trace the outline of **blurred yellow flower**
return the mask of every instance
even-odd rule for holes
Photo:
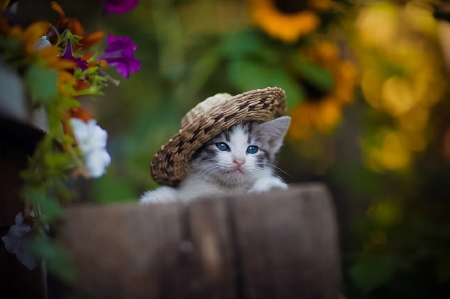
[[[375,5],[369,6],[361,10],[356,26],[361,47],[357,52],[360,53],[360,59],[365,70],[362,77],[362,89],[367,100],[374,108],[383,110],[394,117],[400,117],[414,107],[418,105],[433,106],[442,96],[446,83],[440,74],[442,67],[442,57],[436,54],[438,49],[433,49],[437,43],[437,23],[428,9],[411,3],[404,6],[391,3],[382,3]]]
[[[361,86],[366,100],[375,110],[381,111],[392,117],[392,132],[385,136],[382,145],[366,143],[363,149],[371,167],[380,171],[384,169],[393,170],[405,168],[412,162],[413,152],[425,150],[430,138],[428,127],[430,115],[430,109],[440,101],[445,93],[447,82],[442,66],[444,64],[438,40],[437,22],[428,8],[413,2],[403,5],[385,2],[365,7],[361,11],[356,24],[358,40],[356,45],[361,64],[364,70],[362,74]]]
[[[316,102],[312,100],[307,100],[292,110],[291,113],[292,120],[288,136],[291,139],[306,139],[311,136],[312,132],[317,131],[321,133],[328,133],[341,121],[342,115],[341,106],[331,97],[325,99],[321,99]]]
[[[28,55],[34,52],[34,46],[37,40],[46,34],[47,30],[49,26],[48,22],[44,21],[39,21],[41,22],[36,22],[30,25],[24,30],[19,26],[15,26],[9,29],[7,33],[8,37],[20,39],[22,43],[21,48],[24,54]]]
[[[389,170],[394,171],[404,169],[408,167],[412,161],[412,155],[407,143],[407,141],[401,132],[391,131],[379,132],[379,138],[381,137],[380,143],[376,145],[370,145],[366,142],[363,142],[362,146],[366,157],[366,161],[369,167],[374,171],[379,172],[383,170]]]
[[[306,55],[313,62],[326,68],[331,72],[333,79],[333,86],[329,91],[325,92],[319,90],[307,82],[302,82],[306,95],[306,99],[291,111],[292,122],[287,136],[292,139],[304,139],[309,138],[314,131],[321,133],[330,133],[336,125],[339,124],[342,118],[342,107],[347,104],[352,103],[354,99],[354,89],[356,82],[356,70],[352,63],[340,59],[338,50],[335,44],[327,41],[322,41]]]
[[[67,86],[76,84],[76,82],[71,71],[76,66],[74,62],[60,58],[60,49],[53,45],[48,46],[36,51],[35,46],[36,42],[43,36],[45,35],[49,27],[49,23],[45,21],[39,21],[41,22],[36,22],[23,29],[20,26],[16,26],[7,28],[7,37],[14,38],[21,40],[21,50],[25,56],[30,56],[35,55],[35,57],[42,62],[45,66],[56,70],[58,74],[58,89],[64,94],[67,90]]]
[[[310,33],[316,29],[320,23],[320,19],[316,12],[322,10],[327,10],[331,8],[333,2],[326,0],[302,0],[298,1],[292,0],[249,0],[250,4],[250,12],[253,22],[260,27],[269,35],[275,38],[278,38],[287,43],[294,43],[302,36]]]
[[[67,89],[68,85],[73,86],[77,83],[73,76],[72,71],[77,66],[75,62],[60,58],[60,50],[55,46],[49,46],[42,49],[37,52],[38,56],[42,59],[43,63],[48,67],[56,70],[58,74],[58,89],[62,94],[67,94],[68,90]]]

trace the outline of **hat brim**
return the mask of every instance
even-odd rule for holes
[[[154,156],[150,169],[153,179],[161,185],[172,186],[177,186],[180,182],[184,180],[188,172],[189,162],[196,150],[200,148],[203,144],[211,139],[222,131],[227,129],[234,125],[247,121],[251,121],[266,122],[286,114],[285,93],[282,89],[275,87],[255,90],[236,95],[220,101],[196,118],[193,123],[187,124],[180,129],[179,132],[164,145],[160,149]]]

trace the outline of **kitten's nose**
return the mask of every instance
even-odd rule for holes
[[[245,160],[246,159],[237,157],[233,159],[233,163],[234,163],[239,167],[245,163]]]

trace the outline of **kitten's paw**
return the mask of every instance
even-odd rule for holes
[[[257,194],[266,193],[274,189],[279,189],[284,190],[288,189],[288,185],[280,180],[280,179],[273,177],[269,177],[267,178],[263,178],[256,181],[254,185],[248,192],[250,194]]]
[[[148,191],[144,193],[140,199],[139,204],[151,204],[156,203],[173,202],[177,202],[178,198],[176,190],[172,188],[168,187],[161,187],[153,191]]]

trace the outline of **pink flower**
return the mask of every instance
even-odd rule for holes
[[[123,14],[124,13],[136,7],[138,3],[138,0],[102,0],[105,4],[105,11],[109,13]]]
[[[109,65],[117,67],[117,72],[126,78],[129,78],[129,72],[137,72],[141,66],[141,62],[135,58],[134,53],[137,47],[129,37],[121,37],[123,36],[116,37],[110,34],[109,33],[107,42],[109,49],[104,50],[104,55],[98,58],[106,60]]]

